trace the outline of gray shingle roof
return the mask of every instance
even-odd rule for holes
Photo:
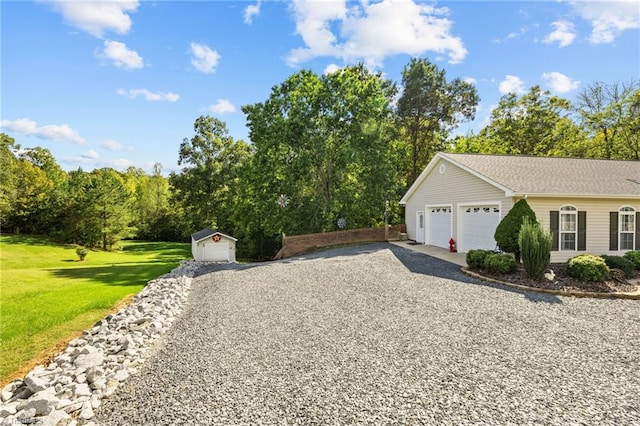
[[[218,231],[215,231],[210,228],[206,228],[192,234],[191,236],[194,241],[199,241],[210,236],[214,235]]]
[[[443,153],[439,154],[487,179],[511,190],[514,194],[543,195],[609,196],[640,197],[640,161],[632,161],[568,158],[495,155]]]

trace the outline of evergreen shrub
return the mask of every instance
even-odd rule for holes
[[[486,270],[490,273],[499,274],[507,274],[515,272],[517,269],[517,264],[514,258],[511,254],[503,253],[505,254],[489,253],[485,258],[485,265]]]
[[[635,274],[635,267],[634,263],[630,260],[624,257],[618,256],[602,255],[599,257],[603,258],[606,264],[610,269],[614,268],[622,270],[627,278],[632,278]]]
[[[550,262],[551,254],[551,244],[552,238],[550,233],[543,230],[537,222],[531,222],[529,218],[525,216],[518,236],[518,241],[523,265],[529,277],[536,280],[541,279]]]
[[[466,255],[466,259],[467,265],[471,268],[483,268],[485,265],[485,260],[487,256],[493,252],[489,250],[477,249],[473,249],[468,251]]]
[[[630,251],[625,253],[623,256],[624,258],[629,260],[634,264],[635,268],[636,269],[640,269],[640,250],[633,250],[635,251]]]
[[[597,282],[606,279],[609,274],[609,268],[602,257],[591,255],[579,255],[572,258],[567,262],[566,267],[567,274],[572,277],[585,281]]]
[[[530,207],[525,199],[521,199],[516,202],[508,213],[504,217],[498,225],[495,232],[494,237],[500,250],[505,252],[514,254],[516,262],[520,263],[520,250],[518,240],[519,232],[525,217],[529,218],[531,222],[536,222],[536,217],[534,212]]]

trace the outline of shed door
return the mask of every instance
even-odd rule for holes
[[[203,249],[203,260],[208,261],[228,261],[229,257],[229,252],[228,241],[222,240],[218,242],[209,241],[205,242]]]
[[[500,221],[500,209],[498,205],[479,205],[477,206],[461,207],[462,223],[462,246],[459,251],[466,252],[473,249],[482,249],[493,250],[497,246],[494,238],[495,230]]]
[[[448,248],[449,246],[449,241],[451,237],[451,207],[432,207],[427,210],[429,215],[429,222],[428,226],[429,230],[429,235],[428,244],[439,247]]]

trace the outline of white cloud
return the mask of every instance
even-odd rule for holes
[[[330,74],[334,73],[342,69],[341,67],[337,65],[332,63],[332,64],[327,65],[323,71],[323,74],[327,75]]]
[[[470,77],[464,77],[463,80],[464,82],[475,85],[477,82],[478,81],[474,78]]]
[[[60,125],[47,125],[39,127],[35,121],[25,118],[20,118],[15,120],[4,120],[0,121],[0,127],[1,127],[7,130],[28,136],[34,136],[40,139],[58,141],[66,141],[81,145],[85,145],[86,141],[79,134],[76,130],[74,130],[66,124]]]
[[[592,27],[592,31],[589,40],[592,44],[612,43],[624,30],[640,29],[640,2],[637,0],[627,0],[625,1],[573,1],[572,5],[576,12],[584,19],[590,22]]]
[[[225,99],[218,99],[216,104],[212,105],[208,107],[209,111],[220,114],[229,113],[231,113],[235,112],[235,107],[229,100]]]
[[[570,22],[566,21],[556,21],[551,24],[555,29],[542,42],[550,44],[558,41],[558,47],[565,47],[571,45],[575,39],[576,36],[574,24]]]
[[[370,66],[380,66],[385,57],[399,54],[420,55],[428,51],[447,56],[450,63],[460,63],[468,53],[459,37],[451,35],[452,21],[446,18],[449,9],[436,7],[411,0],[382,0],[378,2],[364,1],[358,4],[351,3],[347,6],[346,0],[326,2],[311,0],[295,0],[291,5],[296,25],[296,31],[302,38],[305,46],[293,49],[286,58],[288,65],[296,66],[314,58],[326,56],[340,58],[346,62],[364,61]]]
[[[499,90],[501,94],[505,95],[509,93],[521,94],[525,92],[524,85],[523,81],[519,77],[511,75],[506,75],[505,79],[499,84]]]
[[[551,89],[553,91],[560,94],[569,92],[578,88],[580,84],[580,82],[572,79],[564,74],[557,72],[550,72],[548,73],[543,73],[542,78]]]
[[[114,41],[110,41],[106,40],[104,43],[104,49],[97,54],[98,57],[112,60],[115,66],[124,69],[131,70],[145,67],[144,66],[144,62],[142,57],[140,57],[136,51],[128,49],[125,43]]]
[[[127,34],[130,30],[132,23],[129,13],[135,12],[139,4],[138,0],[98,1],[100,2],[84,1],[57,1],[48,1],[52,6],[55,11],[61,13],[67,23],[88,33],[96,37],[102,38],[105,32],[110,31],[120,34]]]
[[[125,96],[131,99],[134,99],[140,96],[144,97],[146,101],[155,102],[161,101],[176,102],[180,97],[179,95],[171,92],[166,93],[164,92],[152,92],[146,89],[132,89],[126,90],[121,88],[117,90],[117,95]]]
[[[258,0],[258,2],[254,5],[249,5],[245,8],[244,15],[244,23],[248,25],[251,25],[254,17],[259,15],[260,11],[261,4],[262,0]]]
[[[213,73],[221,57],[217,51],[213,50],[206,45],[192,42],[190,46],[191,53],[193,56],[190,63],[199,71],[206,73]]]
[[[65,157],[61,159],[61,162],[68,165],[73,168],[79,167],[96,168],[102,168],[109,167],[122,171],[136,164],[132,161],[127,159],[99,159],[98,157],[92,158],[91,155],[92,150],[87,152],[78,157]]]
[[[101,145],[101,147],[107,150],[112,151],[122,151],[126,150],[131,151],[134,149],[125,147],[123,144],[117,141],[109,139],[106,139]]]
[[[99,158],[99,157],[98,153],[94,150],[90,150],[85,152],[81,155],[81,157],[86,159],[90,159],[94,160]]]

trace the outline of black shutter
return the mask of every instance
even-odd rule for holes
[[[613,210],[610,214],[610,225],[609,230],[610,238],[609,251],[618,251],[618,212]]]
[[[639,226],[640,216],[640,212],[636,212],[635,223],[634,222],[635,230],[635,244],[634,249],[639,251],[640,247],[640,230]]]
[[[577,250],[582,251],[586,251],[586,211],[578,211],[577,219],[578,221],[578,233]]]
[[[551,251],[558,251],[559,247],[559,211],[550,211],[550,230],[552,237]]]

